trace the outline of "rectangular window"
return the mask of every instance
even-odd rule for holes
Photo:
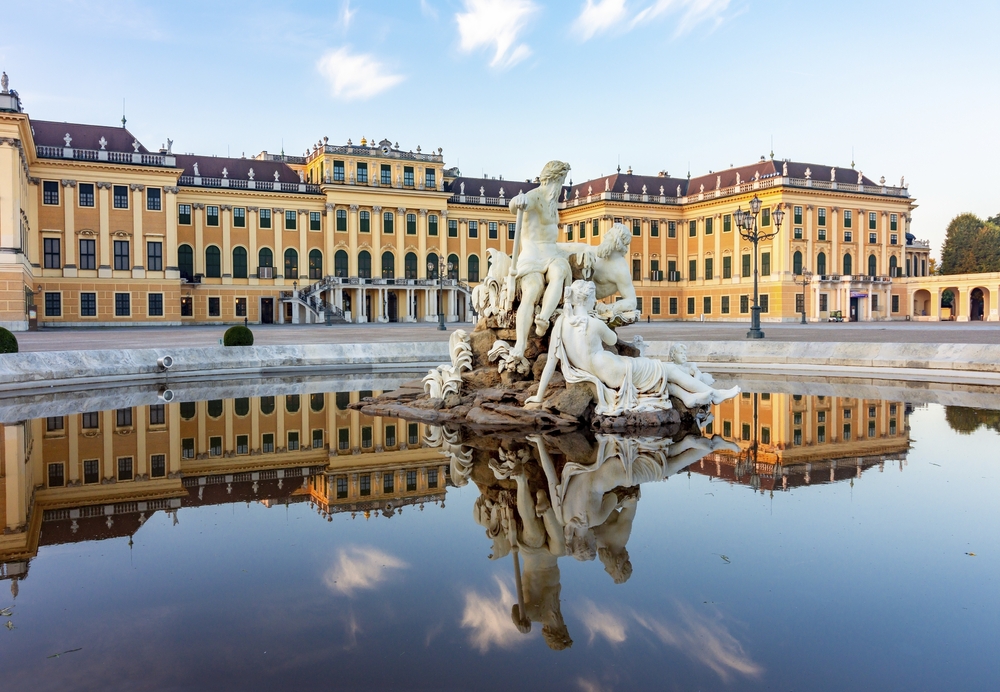
[[[244,297],[239,297],[235,299],[235,313],[236,317],[247,317],[247,299]]]
[[[762,444],[770,444],[771,439],[770,438],[770,427],[762,427],[760,433],[760,440]]]
[[[383,232],[387,234],[394,234],[394,214],[391,212],[383,212]]]
[[[876,292],[871,295],[872,307],[872,311],[878,311],[879,308],[878,295]]]
[[[458,221],[453,219],[448,221],[448,237],[454,238],[458,238]]]
[[[394,492],[394,473],[390,472],[385,472],[383,475],[383,494],[390,494]]]
[[[417,445],[419,442],[419,424],[415,423],[408,423],[407,430],[408,444],[412,446],[413,445]]]
[[[344,161],[339,161],[335,160],[333,163],[333,180],[337,182],[343,182],[345,179],[345,166]]]
[[[793,231],[793,238],[799,240],[803,239],[803,229],[800,227],[795,227]]]
[[[636,306],[637,304],[636,310],[641,314],[643,311],[643,297],[639,295],[636,299]]]
[[[194,438],[184,438],[182,441],[182,452],[181,459],[195,459],[195,442]]]
[[[730,314],[730,296],[721,296],[721,303],[720,310],[722,314]]]
[[[428,215],[428,236],[438,236],[438,215]]]
[[[133,424],[132,408],[121,408],[116,410],[116,427],[123,428],[131,427]]]
[[[380,184],[383,186],[391,186],[391,165],[385,164],[381,164],[380,169]]]
[[[362,436],[361,444],[362,448],[367,449],[373,447],[373,428],[370,426],[363,426],[361,430],[361,438]]]
[[[129,248],[129,241],[113,240],[114,258],[114,269],[119,271],[131,269]]]
[[[468,221],[468,238],[478,238],[478,221]]]
[[[897,245],[898,243],[898,234],[894,233],[890,233],[890,245]]]
[[[404,166],[403,177],[403,183],[404,187],[413,187],[415,183],[414,178],[414,168],[411,166]]]
[[[819,303],[819,310],[822,312],[826,312],[828,309],[828,294],[822,292],[819,297],[820,298]]]
[[[676,221],[668,221],[668,238],[676,238]]]
[[[761,211],[761,227],[769,227],[771,224],[771,212],[770,208],[763,208]]]
[[[852,228],[852,210],[844,210],[843,215],[843,228]]]
[[[899,295],[894,293],[891,297],[891,310],[894,314],[899,312]]]
[[[417,231],[417,222],[415,214],[410,213],[406,215],[406,235],[416,235]],[[436,233],[436,227],[435,229],[435,235]],[[436,220],[435,223],[436,226]]]
[[[661,301],[660,297],[652,297],[652,314],[657,315],[661,314]]]
[[[221,311],[220,306],[221,302],[219,297],[208,297],[208,315],[213,317],[217,317],[221,315]]]
[[[852,231],[846,230],[844,232],[844,242],[851,242],[852,240]]]
[[[233,226],[236,227],[241,228],[246,226],[246,209],[242,207],[234,207],[232,211],[233,213]]]
[[[96,293],[90,292],[83,292],[80,294],[81,316],[86,317],[93,317],[97,315],[96,304]]]
[[[293,210],[285,210],[285,230],[295,230],[297,227],[297,212]]]
[[[371,493],[371,474],[361,474],[359,477],[359,488],[361,496],[369,496]]]
[[[488,239],[498,239],[498,222],[492,221],[488,223]]]
[[[96,412],[86,412],[81,415],[81,427],[84,429],[100,429],[99,418],[100,414]]]
[[[724,437],[732,437],[732,421],[727,420],[723,422],[723,431],[722,433]]]
[[[162,242],[158,241],[147,241],[147,264],[146,269],[150,271],[162,271],[163,267],[162,262]]]
[[[759,297],[759,303],[761,310],[761,312],[765,314],[769,312],[769,294],[761,294]]]
[[[723,232],[732,232],[732,216],[728,214],[723,216]]]
[[[890,231],[898,231],[898,218],[897,214],[890,214]]]
[[[150,405],[148,410],[149,414],[149,422],[150,426],[165,425],[165,405],[160,404],[158,405]]]
[[[368,184],[368,168],[367,163],[357,163],[356,169],[357,173],[357,183],[362,184]]]
[[[221,456],[223,452],[222,436],[213,436],[209,438],[209,455],[213,457]]]
[[[49,317],[57,317],[61,316],[61,293],[57,292],[45,292],[45,315]]]
[[[48,205],[59,205],[59,181],[43,181],[43,204]]]
[[[416,471],[406,471],[406,491],[415,491],[417,488],[417,475]]]
[[[751,427],[749,423],[743,423],[741,427],[741,439],[744,441],[750,441],[751,437]]]
[[[91,183],[80,183],[78,186],[78,198],[80,207],[95,207],[95,198],[94,185]]]
[[[745,314],[749,313],[749,295],[744,294],[740,296],[740,313]]]
[[[347,232],[347,211],[343,209],[336,209],[336,231],[341,232]]]
[[[771,257],[770,252],[761,253],[761,276],[770,276],[771,270],[771,263],[770,261]]]
[[[115,293],[115,315],[118,317],[125,317],[130,316],[130,293],[124,292]]]
[[[707,315],[712,313],[712,300],[711,296],[705,296],[703,299],[703,313]]]
[[[129,209],[128,199],[129,187],[124,185],[113,185],[113,207],[117,209]]]
[[[272,227],[272,209],[262,209],[261,208],[258,213],[259,223],[260,228],[264,229],[268,229]]]
[[[348,496],[348,479],[344,476],[338,476],[336,479],[336,495],[337,499],[346,499]]]
[[[869,212],[868,225],[869,230],[873,230],[877,229],[877,212]]]
[[[181,225],[191,225],[191,220],[192,208],[190,204],[178,204],[178,223]]]
[[[162,478],[166,476],[166,472],[165,455],[161,454],[158,454],[150,456],[150,476],[153,478]]]
[[[309,231],[321,231],[321,212],[309,212],[309,224],[310,222]]]
[[[274,453],[274,433],[267,433],[262,435],[262,453]]]
[[[641,219],[632,219],[632,235],[636,237],[641,236]]]
[[[289,431],[287,434],[287,451],[297,451],[299,448],[299,431]]]
[[[704,271],[704,277],[707,281],[714,278],[714,258],[705,258],[704,263],[705,270]]]
[[[688,279],[692,281],[697,280],[697,260],[692,258],[689,262],[689,266]]]
[[[566,224],[566,241],[573,241],[573,228],[574,228],[573,224]]]
[[[592,226],[591,235],[594,237],[598,237],[600,233],[600,224],[598,219],[592,219]],[[510,237],[513,238],[513,236]]]
[[[249,435],[236,435],[236,455],[245,455],[249,454]]]
[[[425,169],[425,188],[432,189],[436,189],[436,173],[434,169]]]
[[[843,438],[842,436],[843,441],[850,441],[852,429],[850,424],[846,422],[843,426]]]
[[[345,451],[350,449],[350,430],[346,428],[338,429],[338,450]]]
[[[47,269],[57,269],[61,268],[61,239],[57,238],[44,238],[43,242],[44,262],[43,266]]]
[[[723,279],[730,279],[732,276],[732,256],[723,256]]]
[[[827,238],[826,229],[824,228],[820,228],[817,232],[817,239],[821,241],[825,241]]]
[[[152,211],[160,211],[162,208],[161,189],[153,187],[146,187],[146,198],[147,210]]]
[[[650,220],[650,237],[659,237],[659,222],[656,220]]]
[[[689,237],[696,237],[697,233],[697,221],[691,220],[688,225],[689,225]]]
[[[148,311],[149,316],[157,316],[155,317],[163,316],[163,293],[147,293]]]
[[[312,438],[311,443],[313,449],[318,449],[324,447],[324,437],[322,429],[313,429],[312,432]]]
[[[867,241],[871,244],[877,244],[878,240],[877,239],[877,233],[869,233],[869,241]]]
[[[711,217],[707,217],[705,220],[705,235],[713,235],[713,223],[714,219]]]
[[[743,254],[741,258],[742,262],[741,270],[741,275],[743,278],[747,278],[751,276],[751,258],[750,254]]]
[[[133,457],[120,457],[117,461],[117,481],[128,481],[133,479]]]
[[[100,481],[99,460],[86,460],[83,462],[84,472],[84,484],[95,484]]]
[[[817,226],[827,226],[827,210],[824,208],[819,208],[817,211]]]
[[[687,314],[692,316],[695,312],[696,306],[695,297],[687,297]]]
[[[437,488],[438,484],[438,473],[437,469],[427,469],[428,488]]]
[[[48,487],[62,487],[65,481],[64,476],[64,463],[48,463]]]
[[[795,206],[793,209],[793,223],[796,225],[801,225],[803,222],[803,208],[800,206]]]

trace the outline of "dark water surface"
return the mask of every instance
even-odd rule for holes
[[[725,437],[686,469],[669,466],[688,459],[660,440],[589,439],[569,447],[630,469],[627,483],[610,490],[593,482],[597,506],[610,499],[625,539],[590,560],[532,556],[528,545],[517,559],[533,619],[528,632],[518,631],[513,552],[500,557],[484,526],[487,500],[518,515],[514,480],[497,480],[482,448],[474,454],[423,425],[360,416],[333,395],[237,399],[191,405],[134,406],[125,414],[68,415],[4,426],[7,527],[0,553],[6,587],[0,594],[0,662],[0,690],[370,689],[551,690],[709,689],[830,690],[998,689],[1000,418],[997,412],[867,399],[759,394],[716,407],[711,432]],[[547,490],[537,449],[546,448],[564,476],[572,455],[553,441],[498,440],[499,449],[523,451],[522,465],[493,463],[512,478],[520,470],[541,515]],[[10,469],[21,444],[24,479]],[[599,471],[585,467],[572,482],[596,478]],[[28,497],[18,532],[18,497]],[[303,450],[289,449],[293,429]]]

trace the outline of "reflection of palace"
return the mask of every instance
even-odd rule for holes
[[[708,428],[741,446],[739,453],[721,451],[709,455],[691,467],[691,471],[751,485],[756,489],[771,490],[861,477],[862,470],[875,466],[882,467],[886,461],[904,462],[909,448],[908,408],[905,403],[831,396],[776,394],[744,392],[741,396],[713,407],[714,420]]]
[[[46,418],[0,426],[0,514],[4,529],[0,542],[0,577],[18,578],[27,572],[27,562],[42,545],[133,535],[156,510],[176,514],[181,507],[251,500],[267,504],[310,501],[324,517],[339,512],[391,515],[405,505],[444,501],[447,466],[439,450],[423,447],[424,425],[396,419],[369,417],[347,408],[350,403],[371,392],[269,396],[143,406]]]

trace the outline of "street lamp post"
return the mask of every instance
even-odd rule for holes
[[[802,269],[801,280],[796,280],[796,285],[801,285],[803,288],[803,300],[801,316],[801,324],[807,324],[808,296],[806,292],[811,282],[813,276],[812,272],[807,269]]]
[[[740,207],[734,214],[736,224],[743,239],[753,244],[754,250],[754,288],[753,305],[751,309],[751,326],[746,338],[759,339],[764,338],[764,334],[760,327],[760,313],[758,283],[758,246],[759,242],[772,239],[779,233],[784,214],[779,205],[773,209],[772,215],[775,231],[770,233],[761,231],[756,220],[763,204],[756,194],[750,202],[750,210],[745,212]]]
[[[438,330],[446,331],[445,316],[443,309],[443,277],[446,267],[444,258],[440,258],[437,267],[434,262],[429,261],[427,265],[429,273],[433,273],[436,268],[438,271]],[[449,272],[452,266],[450,262],[447,266]]]

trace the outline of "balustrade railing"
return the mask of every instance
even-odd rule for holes
[[[113,163],[121,163],[151,166],[172,167],[176,165],[176,159],[173,155],[132,152],[125,152],[64,147],[36,145],[36,155],[40,158],[53,158],[92,161],[105,161]]]

